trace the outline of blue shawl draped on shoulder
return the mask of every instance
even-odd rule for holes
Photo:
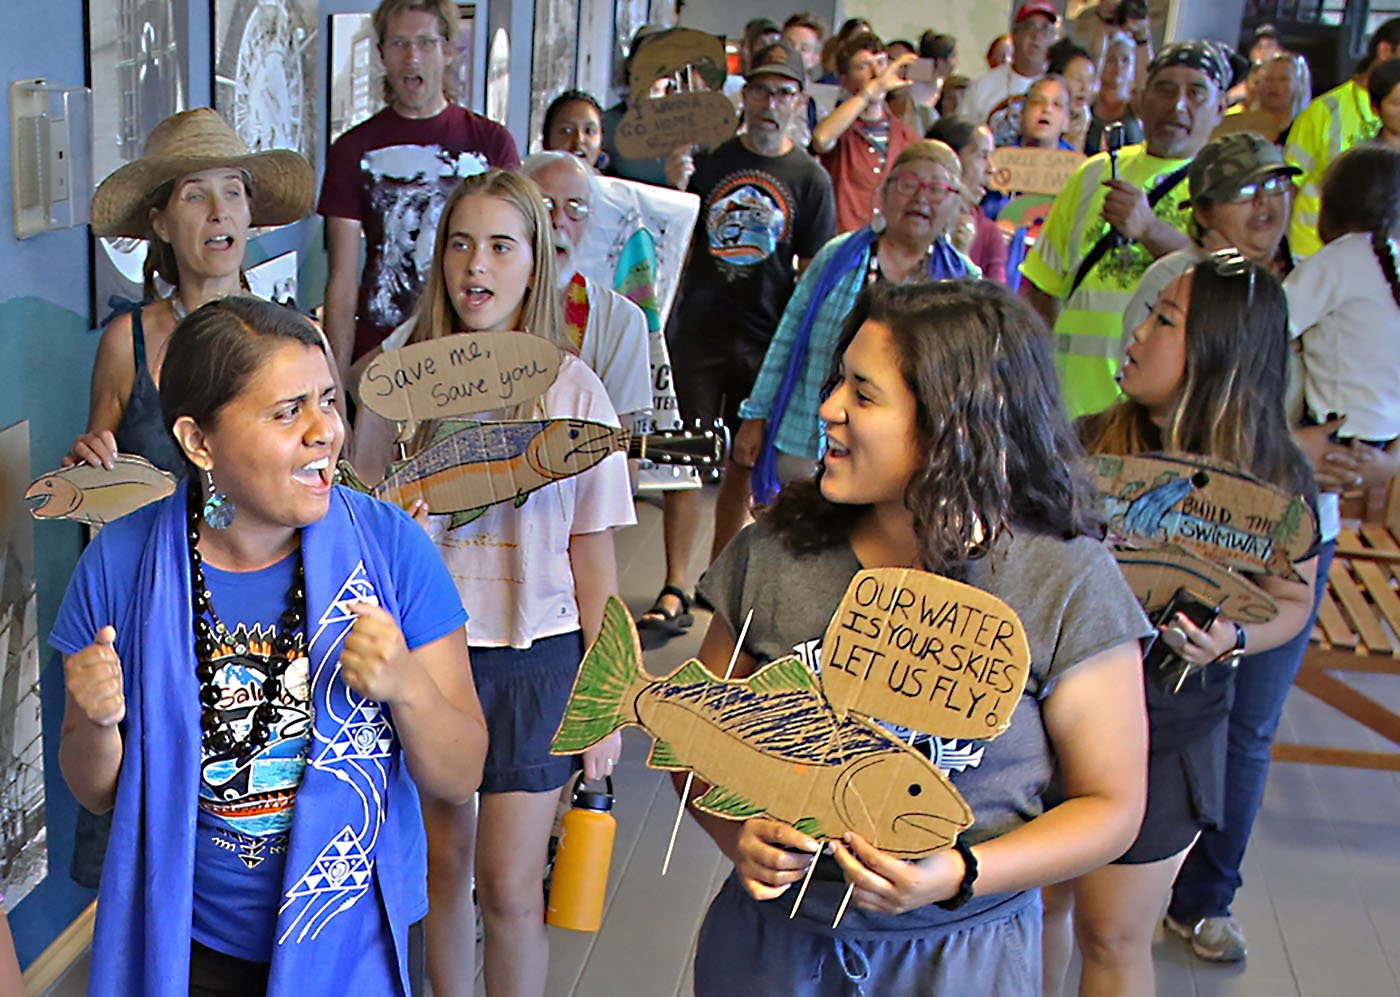
[[[878,235],[868,226],[853,233],[833,256],[820,274],[815,275],[815,285],[794,339],[788,365],[767,420],[764,440],[751,475],[751,490],[758,505],[769,505],[779,492],[776,443],[778,428],[806,365],[812,329],[823,304],[842,278],[867,255]],[[935,280],[967,277],[970,273],[964,259],[946,238],[940,238],[930,247],[929,278]]]
[[[426,909],[426,866],[419,802],[387,710],[349,690],[339,678],[339,651],[355,618],[348,607],[358,601],[374,601],[399,618],[389,565],[356,506],[371,500],[334,488],[327,516],[302,531],[314,730],[294,813],[275,937],[269,995],[345,995],[350,978],[356,995],[407,995],[407,926]],[[193,899],[196,809],[201,758],[199,688],[193,644],[185,484],[159,507],[142,558],[130,615],[116,645],[127,677],[127,712],[112,834],[100,887],[89,994],[183,997],[188,994]]]

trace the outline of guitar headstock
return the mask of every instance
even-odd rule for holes
[[[728,453],[730,440],[728,430],[721,421],[717,420],[709,427],[697,422],[688,427],[658,431],[633,437],[628,448],[629,456],[656,464],[692,467],[715,474],[721,468]]]

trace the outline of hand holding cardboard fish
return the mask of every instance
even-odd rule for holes
[[[125,718],[125,704],[121,661],[115,649],[116,632],[113,626],[104,626],[96,634],[93,643],[64,661],[65,687],[73,702],[87,719],[97,727],[114,727]]]

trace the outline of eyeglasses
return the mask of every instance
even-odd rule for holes
[[[1252,305],[1255,285],[1255,277],[1259,267],[1242,255],[1236,247],[1228,247],[1210,253],[1203,262],[1211,267],[1212,271],[1218,276],[1225,278],[1248,275],[1247,307]]]
[[[780,106],[791,106],[803,92],[798,88],[785,88],[775,89],[758,84],[748,83],[741,89],[745,97],[757,103],[764,105],[771,101]]]
[[[543,200],[547,209],[552,215],[556,207],[562,207],[563,212],[569,219],[577,222],[587,219],[590,213],[590,206],[588,202],[576,197],[566,199],[561,205],[553,198],[545,196]]]
[[[926,190],[930,193],[931,197],[934,201],[940,201],[950,195],[958,192],[957,188],[941,181],[921,181],[913,173],[901,173],[895,175],[891,178],[890,183],[894,190],[902,196],[913,197]]]
[[[1293,186],[1291,178],[1281,174],[1273,174],[1261,180],[1248,183],[1240,186],[1234,192],[1222,199],[1229,203],[1236,204],[1243,204],[1254,200],[1260,195],[1268,197],[1276,197],[1281,196]]]
[[[420,36],[416,37],[397,37],[389,39],[386,43],[387,47],[399,53],[405,53],[411,50],[427,51],[442,44],[445,39],[435,36]]]

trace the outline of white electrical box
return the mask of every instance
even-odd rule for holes
[[[64,88],[37,78],[10,83],[10,121],[14,232],[19,239],[51,230],[87,224],[92,194],[90,92],[86,87]]]

